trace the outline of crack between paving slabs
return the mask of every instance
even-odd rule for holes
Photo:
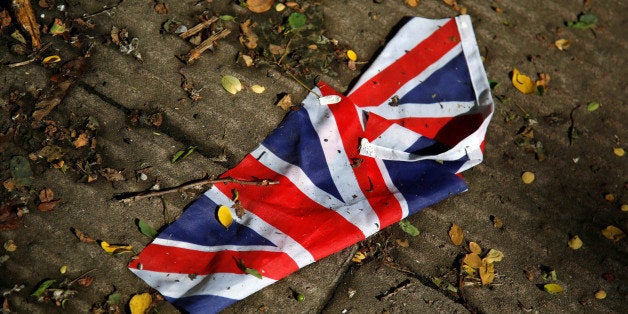
[[[167,120],[165,120],[157,130],[178,142],[190,146],[195,146],[198,148],[194,151],[207,159],[212,160],[215,159],[218,154],[209,154],[203,147],[208,145],[204,142],[203,143],[188,139],[182,135],[178,128],[169,123]],[[92,86],[82,81],[74,83],[79,86],[89,93],[99,98],[103,101],[115,108],[123,112],[127,117],[132,111],[132,110],[103,93]],[[213,161],[230,168],[234,165],[227,164],[229,162],[223,162]],[[223,148],[219,147],[209,147],[211,148],[208,150],[223,151]],[[229,160],[228,156],[226,160]]]

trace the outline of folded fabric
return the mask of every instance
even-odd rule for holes
[[[271,180],[279,184],[265,186],[224,183],[216,184],[187,208],[178,220],[169,226],[130,263],[128,268],[176,306],[192,314],[217,312],[299,269],[324,257],[339,251],[424,208],[468,189],[458,173],[482,162],[484,136],[493,111],[489,85],[481,60],[469,17],[465,15],[450,19],[432,20],[412,17],[398,32],[345,97],[322,82],[308,95],[299,109],[289,113],[284,120],[257,148],[220,177],[244,180]],[[229,207],[235,219],[227,229],[217,219],[217,209],[221,206]],[[235,192],[245,213],[237,217],[233,199]]]

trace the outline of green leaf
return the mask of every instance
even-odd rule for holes
[[[499,82],[495,80],[490,79],[488,80],[491,91],[492,90],[498,87],[500,84]]]
[[[57,280],[51,279],[50,279],[41,283],[39,286],[31,295],[34,296],[38,297],[42,295],[48,287],[49,287]]]
[[[255,269],[246,267],[244,270],[245,273],[252,275],[258,278],[259,279],[263,279],[263,276]]]
[[[591,13],[584,13],[578,16],[578,21],[576,22],[568,22],[567,25],[569,27],[579,29],[585,29],[590,28],[596,25],[598,21],[598,20],[597,16]]]
[[[14,179],[17,186],[27,187],[31,185],[33,173],[31,169],[29,161],[26,157],[22,156],[14,156],[10,161],[10,170],[11,174]]]
[[[230,15],[223,15],[219,16],[220,19],[224,21],[234,21],[235,19],[235,17]]]
[[[559,294],[563,292],[565,290],[559,284],[553,283],[548,283],[550,284],[545,284],[543,287],[546,292],[553,294]]]
[[[590,112],[594,111],[598,109],[599,109],[600,105],[598,102],[591,102],[587,104],[587,110]]]
[[[107,303],[112,304],[120,304],[121,300],[122,300],[122,296],[118,293],[112,293],[112,294],[108,296]]]
[[[412,236],[418,236],[420,233],[420,231],[408,221],[404,220],[403,220],[399,222],[399,224],[402,230]]]
[[[176,163],[184,159],[194,152],[194,151],[196,148],[196,146],[188,146],[186,149],[176,152],[172,158],[172,163]]]
[[[298,29],[306,25],[307,17],[303,14],[297,12],[293,12],[288,18],[288,23],[292,30],[293,29]]]
[[[141,233],[151,238],[155,238],[158,234],[158,232],[151,226],[146,222],[138,218],[137,225],[139,228]]]

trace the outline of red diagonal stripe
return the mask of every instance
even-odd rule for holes
[[[388,190],[383,177],[374,159],[369,157],[359,155],[358,145],[363,133],[358,113],[353,103],[345,97],[342,102],[334,105],[329,106],[338,127],[345,150],[350,162],[357,166],[353,168],[353,172],[361,189],[380,221],[380,229],[402,219],[402,211],[399,203],[392,193]],[[323,83],[319,83],[319,87],[323,95],[338,94],[332,88]],[[360,162],[359,166],[354,162]]]
[[[322,206],[305,195],[291,182],[285,177],[276,173],[265,166],[249,154],[242,161],[238,166],[226,172],[223,176],[247,180],[267,179],[280,181],[278,185],[262,186],[231,184],[219,184],[215,186],[226,195],[231,195],[234,188],[238,191],[241,205],[246,209],[289,236],[306,248],[313,256],[317,260],[333,253],[364,239],[362,231],[339,214],[333,210]]]
[[[280,252],[258,251],[233,251],[229,250],[214,252],[206,252],[154,244],[150,244],[143,250],[138,259],[131,262],[129,268],[139,268],[141,263],[141,269],[145,270],[171,273],[197,275],[206,275],[214,273],[229,273],[244,274],[243,269],[237,264],[241,261],[244,266],[258,271],[262,276],[273,279],[278,280],[295,271],[299,268],[287,254]]]
[[[453,18],[435,32],[382,71],[367,81],[356,90],[348,96],[353,102],[360,107],[380,105],[396,93],[395,92],[410,80],[414,78],[427,68],[438,60],[454,47],[460,43],[460,36],[454,19]]]

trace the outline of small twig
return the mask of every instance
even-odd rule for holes
[[[12,68],[27,65],[31,63],[36,61],[41,58],[41,54],[51,46],[51,42],[48,42],[35,52],[30,55],[31,58],[27,60],[20,62],[9,64],[8,63],[8,67]]]
[[[203,52],[211,48],[217,40],[221,39],[229,35],[231,31],[227,29],[223,29],[223,30],[217,33],[212,35],[204,41],[194,48],[187,54],[180,57],[181,60],[187,64],[191,64],[201,56]]]
[[[321,95],[317,93],[313,90],[307,86],[297,78],[291,73],[287,70],[285,70],[286,73],[299,84],[310,92],[314,94],[318,98],[322,97]]]
[[[265,186],[279,184],[279,181],[272,181],[267,179],[250,181],[246,180],[241,180],[233,178],[226,178],[216,179],[209,177],[210,178],[205,178],[188,182],[178,186],[157,190],[140,192],[130,196],[120,195],[113,197],[121,201],[136,201],[141,199],[164,195],[170,193],[181,192],[188,189],[199,187],[205,185],[219,183],[235,183],[245,185],[250,185]]]
[[[185,39],[192,36],[196,34],[205,28],[217,21],[218,19],[217,17],[213,17],[209,19],[198,24],[184,32],[179,35],[181,38]]]
[[[280,67],[282,62],[283,61],[289,52],[289,47],[291,43],[292,39],[293,38],[290,38],[286,45],[284,52],[277,63]]]

